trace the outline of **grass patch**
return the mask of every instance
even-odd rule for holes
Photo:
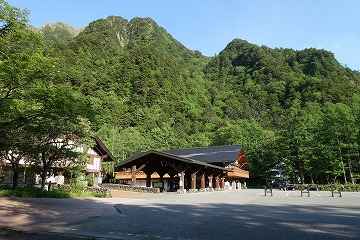
[[[104,194],[92,192],[81,188],[75,188],[70,186],[66,186],[66,187],[57,188],[53,188],[49,191],[41,191],[41,189],[37,188],[20,188],[13,190],[15,189],[0,189],[0,196],[16,197],[45,198],[63,198],[86,197],[109,197]]]
[[[37,188],[20,188],[16,189],[0,189],[0,196],[17,197],[23,197],[44,198],[64,198],[71,197],[70,193],[63,191],[59,189],[54,189],[50,191],[41,191],[41,189]]]

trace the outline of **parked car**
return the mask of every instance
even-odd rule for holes
[[[279,189],[282,190],[296,190],[296,186],[292,184],[287,184],[289,185],[279,185]]]
[[[316,185],[312,184],[311,185],[310,184],[308,188],[309,190],[310,191],[320,191],[321,189],[322,188]]]

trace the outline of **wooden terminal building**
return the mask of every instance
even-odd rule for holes
[[[181,149],[176,150],[137,152],[122,162],[115,166],[115,179],[120,180],[124,183],[136,187],[157,187],[166,191],[174,191],[216,189],[225,188],[225,184],[234,186],[234,183],[244,181],[244,179],[249,178],[248,165],[244,150],[241,145],[235,145],[231,146],[216,146],[203,148]]]

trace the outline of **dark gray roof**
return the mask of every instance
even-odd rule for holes
[[[144,152],[138,152],[132,155],[123,161],[116,165],[115,164],[115,169],[121,167],[130,168],[136,162],[140,165],[144,164],[146,162],[150,159],[156,160],[156,159],[161,161],[163,159],[170,159],[178,161],[185,162],[189,164],[193,164],[200,165],[205,167],[209,167],[222,170],[223,171],[232,171],[223,167],[210,164],[202,161],[198,161],[194,159],[186,158],[171,154],[164,151],[158,151],[150,150],[152,151]]]
[[[114,157],[105,145],[100,139],[99,137],[95,136],[94,138],[96,145],[94,146],[94,150],[98,152],[101,155],[107,155],[107,157],[102,161],[114,161],[115,159]]]
[[[167,153],[180,157],[190,159],[207,163],[228,162],[233,162],[237,160],[241,149],[242,149],[242,145],[233,145],[229,146],[217,146],[201,148],[197,148],[181,149],[161,151]]]
[[[169,172],[174,171],[174,166],[180,167],[181,165],[177,166],[174,162],[181,162],[201,166],[205,169],[211,169],[214,171],[228,172],[233,170],[226,168],[225,169],[226,163],[238,161],[243,158],[242,162],[247,163],[242,145],[234,145],[232,146],[219,146],[200,148],[170,150],[158,151],[153,150],[146,152],[138,152],[133,154],[119,164],[115,165],[115,169],[126,168],[130,168],[134,165],[138,167],[146,167],[150,170],[166,167]],[[163,162],[172,162],[171,166]]]

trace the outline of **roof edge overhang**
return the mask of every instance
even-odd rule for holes
[[[141,152],[141,153],[137,155],[132,157],[130,156],[129,158],[122,162],[114,166],[115,170],[117,168],[123,167],[135,160],[139,159],[150,154],[153,154],[161,156],[170,158],[187,163],[192,164],[203,165],[201,166],[213,168],[221,170],[228,172],[232,172],[232,170],[218,166],[199,161],[187,158],[180,157],[175,155],[160,151],[151,150],[146,152]]]
[[[115,158],[111,153],[107,147],[105,145],[100,139],[100,138],[96,136],[94,137],[93,137],[95,141],[96,145],[93,147],[95,148],[102,153],[104,154],[102,155],[107,155],[108,160],[106,161],[114,161],[115,159]]]

